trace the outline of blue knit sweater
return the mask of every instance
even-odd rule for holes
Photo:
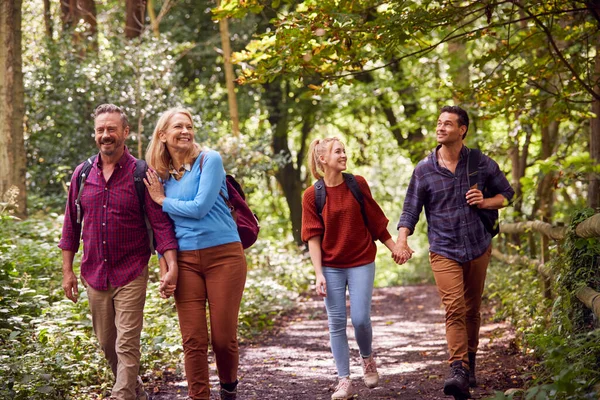
[[[185,173],[183,177],[178,181],[170,177],[164,184],[166,198],[163,203],[163,211],[167,212],[174,223],[176,237],[178,241],[179,249],[183,251],[203,249],[224,244],[240,241],[236,225],[224,200],[219,194],[220,190],[228,197],[223,164],[220,154],[212,150],[204,151],[202,171],[199,164],[201,156],[197,157],[190,171]]]

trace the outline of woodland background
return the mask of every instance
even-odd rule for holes
[[[503,223],[539,220],[570,227],[597,212],[600,204],[600,1],[483,0],[479,1],[324,0],[288,1],[229,0],[218,3],[193,0],[0,0],[0,196],[0,393],[1,398],[87,398],[106,389],[111,379],[92,335],[85,294],[76,306],[63,298],[58,243],[68,182],[75,166],[94,153],[92,110],[105,101],[125,107],[133,131],[127,144],[134,155],[143,156],[159,113],[176,104],[189,108],[195,117],[196,140],[223,153],[226,169],[242,182],[262,227],[259,242],[246,253],[251,268],[241,315],[241,332],[246,338],[269,327],[278,315],[293,306],[298,293],[308,289],[313,276],[300,234],[302,192],[313,182],[305,166],[308,145],[315,137],[338,136],[346,144],[351,172],[365,176],[390,220],[389,230],[394,234],[412,169],[435,145],[435,123],[441,106],[456,103],[467,109],[472,120],[466,145],[482,149],[499,163],[517,193],[512,205],[500,213]],[[572,296],[581,284],[600,289],[598,240],[570,237],[563,243],[552,242],[530,231],[499,236],[494,242],[503,254],[519,256],[519,262],[497,262],[491,267],[486,294],[497,306],[497,318],[509,318],[518,329],[521,349],[540,357],[539,371],[520,395],[526,398],[597,398],[600,375],[600,340],[596,317]],[[173,302],[158,299],[156,264],[149,287],[143,343],[143,370],[179,369],[182,356]],[[380,247],[376,285],[383,286],[432,281],[427,259],[426,223],[419,224],[411,245],[417,252],[413,262],[399,268]],[[538,275],[534,259],[539,259],[555,270],[552,282]]]

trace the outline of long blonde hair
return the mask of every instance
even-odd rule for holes
[[[311,173],[316,180],[321,179],[324,175],[324,170],[322,164],[319,159],[319,157],[329,153],[330,152],[334,142],[337,141],[344,145],[337,137],[329,137],[331,138],[320,139],[316,139],[312,141],[309,147],[308,165]]]
[[[177,114],[182,114],[188,117],[193,126],[193,121],[191,113],[187,109],[179,107],[175,107],[164,112],[159,119],[152,135],[152,138],[147,150],[145,159],[149,166],[156,171],[161,178],[165,180],[169,177],[169,168],[172,158],[165,144],[160,139],[160,135],[161,131],[166,131],[169,125],[171,118]],[[194,149],[186,157],[185,162],[191,164],[201,152],[201,148],[199,144],[194,142]]]

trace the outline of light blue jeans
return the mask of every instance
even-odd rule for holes
[[[339,379],[350,376],[349,357],[349,349],[346,331],[347,320],[346,307],[346,286],[349,293],[351,319],[361,356],[366,357],[370,356],[372,352],[372,328],[370,315],[375,269],[375,262],[363,266],[348,268],[342,268],[322,267],[327,286],[327,294],[325,302],[328,318],[331,347],[338,373]]]

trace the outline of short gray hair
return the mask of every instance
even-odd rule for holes
[[[113,104],[101,104],[95,109],[94,114],[94,119],[96,119],[99,115],[107,113],[119,113],[121,120],[123,128],[125,128],[129,126],[128,122],[128,118],[122,108],[117,106]]]

